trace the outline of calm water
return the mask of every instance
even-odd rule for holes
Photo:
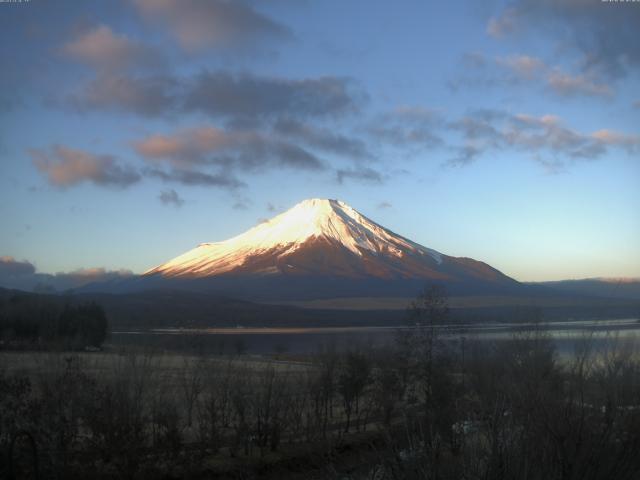
[[[360,346],[380,346],[394,341],[399,330],[397,327],[333,327],[329,328],[221,328],[199,329],[165,329],[112,332],[110,343],[114,345],[142,345],[172,350],[196,349],[215,354],[243,352],[253,354],[290,353],[311,353],[327,348],[343,350]],[[627,344],[640,350],[640,321],[636,319],[614,319],[616,320],[554,322],[543,326],[555,340],[560,355],[571,355],[578,344],[588,337],[592,339],[597,348],[614,342]],[[462,342],[463,338],[470,341],[504,341],[512,339],[515,334],[535,328],[533,324],[501,324],[449,325],[441,327],[443,337],[454,343]]]

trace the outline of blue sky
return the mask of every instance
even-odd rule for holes
[[[106,274],[123,269],[139,273],[206,241],[225,240],[309,197],[339,198],[391,230],[444,253],[481,259],[519,280],[640,276],[640,50],[640,4],[579,0],[492,2],[270,1],[129,0],[73,2],[0,3],[0,225],[0,278],[12,278],[20,272]]]

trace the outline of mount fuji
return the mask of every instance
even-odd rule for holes
[[[274,300],[366,296],[413,295],[427,283],[441,283],[453,294],[505,294],[517,291],[525,286],[485,263],[469,258],[448,256],[396,234],[366,217],[342,201],[325,199],[309,199],[237,236],[222,242],[202,243],[195,248],[146,272],[136,279],[127,282],[127,290],[173,288],[203,291],[259,300]]]

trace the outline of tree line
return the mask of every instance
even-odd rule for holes
[[[40,347],[44,348],[56,345],[73,349],[89,347],[100,347],[106,338],[108,331],[108,320],[102,307],[94,302],[75,304],[68,298],[26,293],[14,293],[0,298],[0,340],[5,347]]]

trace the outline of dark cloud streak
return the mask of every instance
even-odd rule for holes
[[[179,208],[184,204],[184,200],[180,197],[176,191],[172,189],[168,189],[170,190],[165,190],[160,192],[158,198],[162,204]]]
[[[375,170],[368,167],[353,167],[355,168],[343,169],[338,169],[336,172],[336,179],[339,184],[343,184],[347,180],[351,180],[365,183],[382,184],[384,180],[382,174]]]
[[[165,182],[175,182],[189,186],[202,186],[226,188],[232,190],[247,186],[232,175],[226,172],[212,174],[195,170],[190,170],[174,169],[167,171],[155,168],[143,170],[146,176],[157,178]]]

